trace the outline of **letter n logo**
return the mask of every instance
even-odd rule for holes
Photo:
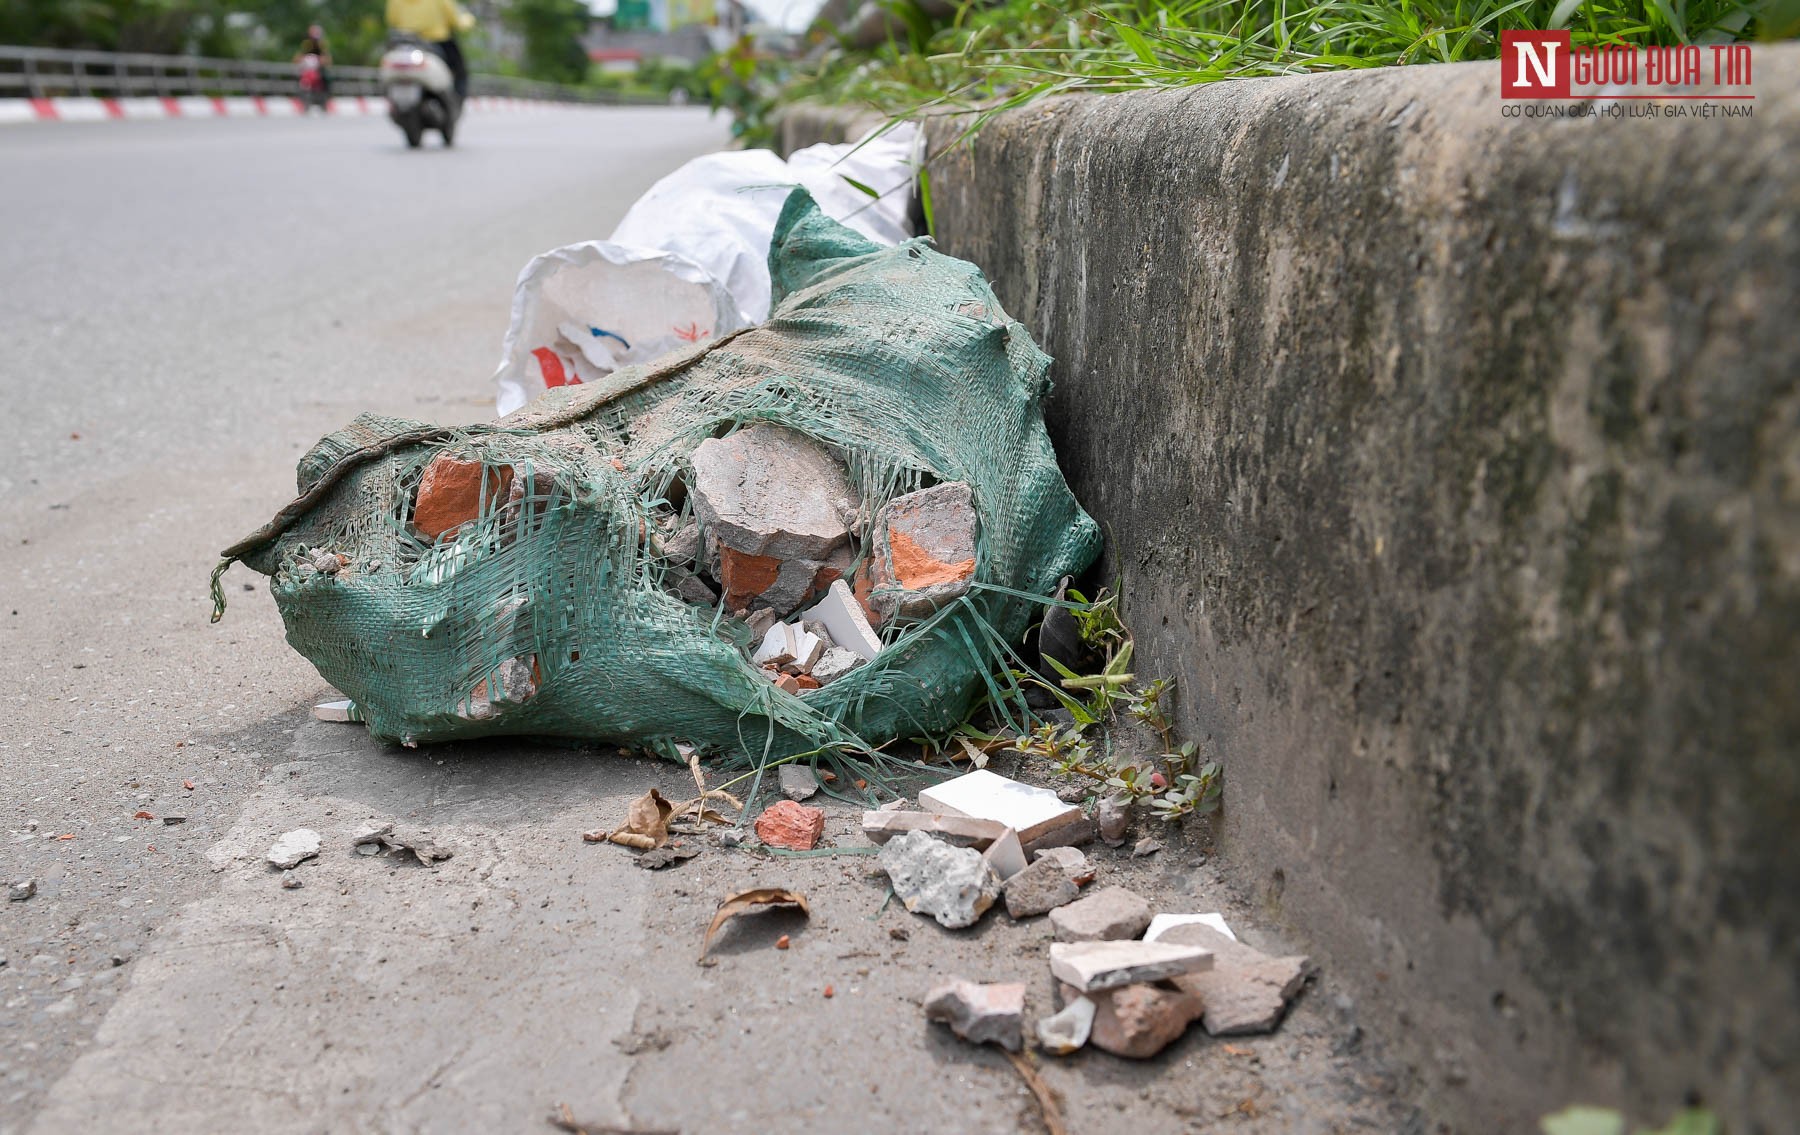
[[[1570,98],[1570,31],[1520,31],[1502,30],[1501,35],[1501,98],[1506,99]]]

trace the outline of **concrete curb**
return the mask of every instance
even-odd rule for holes
[[[1800,334],[1800,45],[1756,47],[1754,117],[1646,108],[1648,100],[1502,104],[1499,63],[1408,67],[1041,102],[998,116],[931,170],[939,245],[983,267],[1004,305],[1056,360],[1045,415],[1072,488],[1110,536],[1100,582],[1121,578],[1141,673],[1176,677],[1182,730],[1226,766],[1220,866],[1262,908],[1295,929],[1402,1069],[1401,1089],[1452,1131],[1535,1131],[1538,1117],[1575,1101],[1619,1107],[1654,1126],[1691,1098],[1713,1109],[1731,1131],[1786,1130],[1800,1102],[1800,907],[1790,829],[1800,807]],[[784,121],[785,146],[840,140],[857,116],[813,111]],[[935,150],[955,139],[955,120],[928,124]]]

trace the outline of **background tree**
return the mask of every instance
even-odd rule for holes
[[[522,69],[529,77],[549,81],[576,84],[586,81],[590,62],[580,37],[586,32],[591,18],[587,5],[580,0],[512,0],[502,19],[524,40]]]

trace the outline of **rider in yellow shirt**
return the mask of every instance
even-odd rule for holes
[[[466,98],[468,82],[467,70],[456,36],[457,30],[467,30],[474,26],[474,18],[453,0],[387,0],[386,20],[390,30],[412,34],[433,44],[443,56],[453,75],[458,100]]]

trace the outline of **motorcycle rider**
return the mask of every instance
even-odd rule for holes
[[[323,92],[329,98],[331,87],[331,58],[322,27],[316,23],[308,28],[306,38],[302,40],[300,47],[293,60],[297,65],[309,55],[317,55],[319,62],[319,74]]]
[[[453,0],[387,0],[386,19],[390,30],[412,34],[434,45],[452,72],[456,94],[459,102],[467,97],[468,79],[466,66],[455,32],[473,27],[475,18]]]

